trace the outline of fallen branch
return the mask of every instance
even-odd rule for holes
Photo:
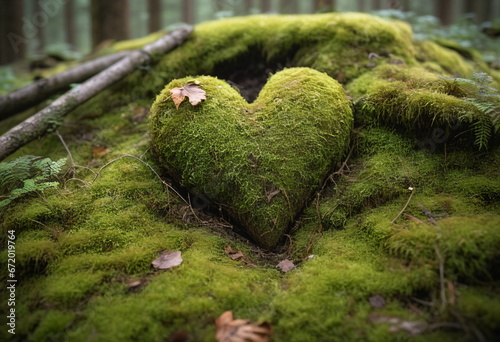
[[[81,82],[96,74],[104,69],[117,62],[131,53],[130,49],[109,55],[100,57],[84,63],[50,77],[41,79],[35,82],[14,91],[6,95],[0,96],[0,120],[3,120],[13,115],[31,107],[39,103],[51,95],[68,88],[72,84]]]
[[[114,83],[122,79],[138,67],[152,60],[152,54],[163,54],[181,44],[189,35],[192,31],[192,26],[186,26],[176,30],[152,43],[145,46],[139,50],[132,51],[129,55],[85,82],[69,91],[60,97],[51,104],[31,117],[16,126],[0,137],[0,160],[2,160],[22,146],[35,139],[43,135],[48,131],[60,125],[62,121],[62,117],[100,92]]]
[[[403,215],[404,215],[406,219],[410,220],[417,223],[418,224],[423,224],[425,223],[421,220],[409,214],[404,213]]]
[[[426,207],[421,204],[418,204],[418,205],[423,213],[425,214],[428,219],[428,222],[435,226],[439,226],[438,225],[434,218],[432,214]]]

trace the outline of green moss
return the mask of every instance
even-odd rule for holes
[[[360,123],[373,124],[377,122],[382,122],[397,127],[402,127],[406,130],[421,138],[423,134],[430,134],[433,128],[441,128],[445,135],[457,136],[468,129],[465,124],[457,125],[463,115],[469,112],[474,112],[478,110],[467,101],[459,97],[465,94],[460,93],[437,74],[430,73],[419,67],[415,68],[408,68],[397,66],[387,65],[376,68],[372,74],[366,74],[352,82],[348,88],[351,94],[359,99],[356,103],[356,118]]]
[[[439,71],[444,74],[459,75],[463,77],[471,75],[473,71],[472,63],[469,63],[461,57],[459,53],[436,43],[431,41],[414,41],[417,50],[416,57],[420,62],[430,61],[434,61],[438,64],[440,69]],[[432,71],[438,71],[437,69]]]
[[[396,255],[400,255],[419,263],[437,262],[435,247],[439,249],[445,260],[445,268],[447,276],[452,278],[456,277],[461,280],[471,281],[484,278],[488,279],[497,275],[498,246],[500,245],[500,235],[497,228],[500,223],[500,217],[496,215],[481,215],[469,217],[451,217],[439,221],[439,227],[427,225],[412,225],[400,230],[389,238],[389,247]]]
[[[102,280],[103,277],[103,273],[99,273],[79,272],[80,273],[69,274],[61,275],[63,274],[53,275],[47,278],[43,285],[42,298],[52,305],[60,305],[66,307],[74,307],[79,302],[87,297],[91,292],[95,290]]]
[[[464,314],[464,319],[469,320],[473,320],[477,324],[476,328],[487,336],[498,336],[500,324],[500,301],[495,288],[478,288],[464,287],[459,290],[459,297],[457,305]]]
[[[383,128],[373,128],[360,132],[354,142],[355,149],[351,167],[343,172],[342,176],[336,181],[335,192],[323,200],[319,208],[324,224],[329,228],[341,228],[345,226],[349,218],[365,210],[387,204],[391,201],[400,198],[401,206],[411,193],[408,189],[413,188],[425,193],[431,189],[433,185],[440,183],[441,179],[436,177],[436,173],[440,171],[442,160],[437,156],[421,151],[415,151],[410,140],[393,131]],[[397,214],[395,211],[393,219]]]
[[[418,269],[410,268],[382,253],[379,248],[360,240],[350,231],[332,231],[325,234],[316,245],[313,258],[301,267],[300,272],[290,273],[287,277],[286,290],[274,303],[277,321],[278,339],[285,341],[301,341],[311,339],[319,341],[372,340],[378,340],[378,338],[368,338],[374,329],[366,323],[369,313],[378,311],[371,307],[368,300],[372,296],[376,294],[382,295],[391,306],[390,312],[404,318],[411,316],[411,312],[397,301],[397,296],[406,295],[420,289],[428,288],[433,282],[435,276],[431,270],[424,268]],[[382,340],[392,338],[386,333],[379,332],[375,335],[383,335]]]
[[[30,337],[29,341],[59,340],[66,338],[64,331],[72,323],[76,316],[74,312],[54,310],[49,310],[39,324],[36,329]]]
[[[478,89],[438,76],[468,75],[471,62],[460,57],[453,47],[413,42],[407,24],[350,13],[335,13],[315,16],[258,16],[223,20],[199,25],[190,39],[150,68],[143,68],[72,112],[59,130],[80,167],[62,177],[60,189],[19,200],[0,215],[1,243],[6,246],[7,230],[16,230],[16,336],[1,329],[0,340],[33,341],[47,340],[100,341],[169,340],[175,332],[186,331],[191,341],[212,341],[215,332],[214,321],[223,311],[233,310],[235,317],[269,321],[273,326],[273,341],[402,341],[458,341],[466,331],[478,331],[489,341],[499,336],[498,253],[500,150],[494,143],[481,154],[468,148],[469,134],[461,134],[463,144],[451,144],[445,133],[446,123],[438,125],[444,104],[451,106],[450,117],[458,113],[462,99]],[[287,253],[271,255],[231,237],[233,230],[225,228],[210,229],[221,215],[192,208],[203,221],[194,218],[191,210],[157,178],[145,162],[161,175],[159,164],[150,151],[145,116],[154,96],[174,78],[203,74],[227,79],[244,65],[255,76],[287,66],[312,66],[348,84],[350,94],[359,104],[375,91],[392,97],[379,97],[390,118],[356,110],[357,124],[347,164],[304,209],[280,250]],[[55,161],[68,155],[57,136],[51,135],[25,146],[10,158],[27,154],[47,156]],[[399,320],[425,323],[436,329],[411,337],[404,331],[391,332],[395,324],[373,321],[374,314]],[[153,270],[151,263],[163,249],[181,250],[185,262],[172,270]],[[307,162],[288,151],[305,149],[290,138],[284,145],[266,142],[272,152],[292,159],[302,168]],[[226,98],[217,100],[217,109],[242,99],[224,83],[210,78],[210,85]],[[435,243],[444,257],[444,275],[449,303],[445,307],[439,298],[440,282]],[[432,226],[412,223],[405,214],[427,221],[418,204],[428,208],[443,231]],[[223,252],[227,245],[242,251],[257,267],[232,260]],[[214,200],[200,193],[216,194],[220,183],[212,182],[205,188],[194,188],[202,205]],[[193,108],[186,101],[176,113],[202,114],[212,98]],[[282,274],[274,266],[287,256],[298,268]],[[284,113],[292,113],[284,102],[269,92],[265,97]],[[234,185],[239,169],[237,162],[232,170],[217,175]],[[280,120],[301,133],[303,116]],[[387,303],[381,310],[370,306],[369,298],[378,293]],[[203,128],[235,127],[228,121],[204,121]],[[126,153],[141,157],[142,162],[128,156],[117,160],[102,169],[94,182],[94,171]],[[205,149],[197,139],[185,142],[182,148]],[[261,108],[241,102],[248,118]],[[420,138],[430,138],[438,146],[430,153]],[[281,162],[280,157],[265,159],[262,153],[253,155],[268,164]],[[300,92],[292,87],[279,90],[280,97]],[[437,328],[442,323],[452,323],[464,329]],[[130,278],[140,279],[141,285],[128,289]],[[298,183],[287,178],[282,187],[295,188]],[[96,145],[108,149],[101,156],[92,151]],[[211,142],[223,143],[225,136],[216,136]],[[7,261],[8,251],[3,247],[0,258]],[[5,129],[23,115],[3,123]],[[383,58],[367,59],[370,51]],[[228,153],[241,147],[228,144]],[[292,103],[305,106],[304,98]],[[313,95],[308,100],[323,102]],[[202,172],[192,176],[203,179]],[[196,170],[193,163],[186,170]],[[64,181],[74,176],[80,180]],[[422,300],[433,305],[419,305]]]
[[[367,59],[371,51],[385,57],[397,58],[411,65],[415,64],[414,48],[407,43],[412,41],[412,30],[406,23],[386,20],[371,15],[356,13],[328,13],[330,14],[281,16],[258,15],[254,16],[229,18],[203,23],[197,26],[189,39],[181,46],[168,54],[151,70],[138,71],[117,88],[140,97],[158,93],[171,79],[183,77],[187,75],[212,75],[226,78],[235,70],[239,69],[237,64],[245,64],[257,74],[262,73],[267,74],[266,68],[258,67],[264,63],[279,68],[285,66],[310,67],[326,73],[342,82],[347,82],[369,70],[371,62]]]
[[[153,104],[150,129],[153,146],[166,169],[184,186],[195,193],[199,191],[220,205],[260,245],[266,248],[274,248],[302,208],[311,194],[334,163],[339,162],[347,146],[352,122],[351,109],[339,84],[328,76],[308,68],[292,68],[278,73],[271,77],[255,102],[249,105],[240,95],[225,82],[209,77],[197,77],[197,81],[207,94],[207,100],[195,107],[186,102],[181,104],[178,111],[170,97],[170,90],[188,83],[192,77],[176,80],[168,84]]]

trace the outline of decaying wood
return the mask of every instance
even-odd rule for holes
[[[127,50],[104,56],[81,64],[77,66],[50,77],[41,79],[6,95],[0,96],[0,120],[5,119],[14,114],[18,113],[39,103],[51,95],[68,88],[72,84],[81,82],[96,74],[130,54],[131,51]]]
[[[145,46],[139,50],[132,51],[129,55],[78,86],[72,89],[57,99],[45,108],[16,126],[0,137],[0,160],[2,160],[22,146],[52,130],[62,122],[62,117],[100,92],[114,83],[122,79],[138,67],[152,60],[152,54],[163,54],[184,42],[192,31],[192,26],[185,26],[166,35],[154,42]]]

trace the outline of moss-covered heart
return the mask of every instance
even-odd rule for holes
[[[202,194],[226,213],[260,246],[270,249],[274,248],[334,164],[339,162],[347,146],[353,121],[351,106],[340,84],[325,74],[309,68],[290,68],[277,73],[270,78],[255,102],[249,105],[235,89],[222,80],[208,76],[192,77],[171,81],[157,97],[152,107],[150,121],[150,132],[153,146],[162,164],[173,177],[190,191]],[[206,93],[206,100],[194,107],[187,101],[182,102],[178,110],[170,97],[170,90],[195,81]]]

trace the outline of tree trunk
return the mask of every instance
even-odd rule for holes
[[[453,1],[451,0],[438,0],[436,4],[437,8],[436,9],[437,16],[440,20],[443,25],[448,26],[452,23],[453,13]]]
[[[148,29],[149,33],[154,32],[161,30],[162,26],[161,19],[162,8],[160,0],[148,0],[148,12],[149,14]]]
[[[121,51],[114,54],[101,57],[67,70],[48,78],[39,80],[29,85],[14,91],[6,95],[0,96],[0,120],[4,120],[12,115],[35,105],[46,99],[53,94],[65,89],[71,84],[78,83],[83,81],[113,64],[117,62],[131,53],[131,51]]]
[[[298,5],[298,1],[296,0],[280,0],[280,13],[285,14],[297,14],[299,11]]]
[[[119,40],[124,40],[129,38],[129,0],[115,0],[111,1],[93,0],[91,2],[92,26],[92,43],[94,48],[103,41],[108,39]]]
[[[463,3],[463,9],[462,9],[465,14],[474,13],[475,11],[475,0],[464,0]]]
[[[260,9],[262,13],[270,13],[271,11],[271,4],[270,0],[260,0]]]
[[[251,10],[253,7],[253,0],[244,0],[243,4],[244,10],[244,12],[246,15],[250,14]]]
[[[62,118],[72,110],[112,84],[120,80],[144,63],[151,61],[151,55],[161,55],[181,44],[189,35],[192,31],[192,27],[188,26],[176,30],[139,50],[132,51],[129,56],[121,60],[84,83],[72,89],[56,100],[50,105],[16,126],[0,137],[0,160],[2,160],[22,146],[35,139],[43,135],[48,131],[60,125]]]
[[[400,7],[399,9],[405,12],[409,12],[410,10],[410,4],[409,0],[403,0],[399,1],[400,3],[399,7]]]
[[[22,20],[23,14],[23,1],[13,0],[2,0],[2,9],[0,12],[0,64],[6,64],[23,59],[26,53],[26,45],[29,39],[34,37],[30,35],[34,29],[25,28],[23,32],[23,22],[26,27],[26,23]]]
[[[66,41],[69,46],[71,51],[77,51],[77,46],[75,26],[74,5],[74,0],[66,0],[64,7],[64,17],[65,23],[64,21],[66,36]]]
[[[384,1],[380,0],[374,0],[373,3],[373,9],[375,10],[379,10],[383,9],[383,5],[382,2]]]
[[[194,0],[184,0],[182,1],[182,5],[183,21],[186,23],[191,25],[194,24],[195,20],[194,9],[195,8],[194,4]]]
[[[46,26],[48,23],[49,18],[46,14],[45,16],[39,15],[38,17],[46,19],[41,21],[37,26],[36,41],[35,54],[39,57],[45,56],[46,38],[45,40],[46,34]],[[44,13],[44,12],[41,6],[41,2],[37,1],[38,0],[33,0],[34,9],[34,13]]]
[[[335,9],[336,4],[335,0],[315,0],[315,4],[314,8],[316,12],[327,12],[334,11]]]
[[[485,0],[483,1],[479,1],[475,2],[476,23],[479,24],[491,20],[493,16],[492,17],[493,9],[493,4],[491,0]]]
[[[364,0],[357,0],[357,5],[358,9],[356,9],[360,12],[366,12],[366,1]]]

